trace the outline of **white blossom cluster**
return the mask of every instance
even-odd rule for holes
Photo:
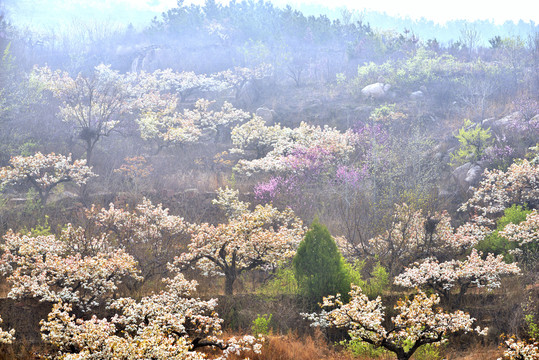
[[[157,101],[151,104],[151,99],[160,99],[158,95],[151,93],[143,96],[144,99],[150,99],[145,103],[145,107],[141,108],[141,114],[137,121],[141,135],[144,140],[154,140],[160,143],[161,146],[173,145],[190,144],[198,142],[203,134],[210,132],[217,132],[219,127],[227,127],[244,121],[250,118],[251,114],[235,108],[229,103],[225,101],[219,112],[209,108],[214,102],[203,99],[198,99],[193,110],[185,109],[181,112],[176,110],[177,104],[174,98],[170,101],[163,102]]]
[[[506,208],[513,204],[521,204],[533,201],[539,198],[539,164],[523,159],[512,164],[505,172],[501,170],[485,170],[482,180],[479,185],[474,191],[473,196],[461,206],[459,210],[464,211],[470,211],[474,219],[478,224],[495,225],[495,219],[501,215]]]
[[[95,67],[94,72],[90,77],[85,77],[80,73],[73,79],[68,73],[60,70],[52,71],[48,66],[42,67],[35,67],[32,73],[32,81],[36,82],[53,93],[53,95],[61,101],[60,113],[64,121],[75,124],[79,129],[89,131],[88,138],[92,141],[97,141],[100,137],[109,135],[111,131],[115,129],[120,122],[122,116],[131,112],[133,107],[133,102],[130,96],[131,87],[128,76],[123,75],[108,66],[101,64]]]
[[[449,314],[436,307],[441,299],[435,294],[429,296],[420,290],[412,299],[399,300],[395,308],[397,315],[391,319],[393,324],[390,328],[385,328],[385,309],[379,296],[374,300],[369,300],[359,287],[354,286],[350,292],[350,301],[346,304],[342,302],[339,295],[324,298],[323,307],[329,309],[324,316],[326,321],[335,327],[348,329],[348,333],[353,340],[365,341],[375,346],[383,347],[394,352],[401,358],[403,354],[410,355],[421,345],[445,341],[450,334],[460,331],[469,332],[476,332],[482,335],[486,334],[487,329],[471,328],[475,319],[460,310]],[[410,344],[408,351],[404,350],[405,343]]]
[[[458,253],[473,246],[484,237],[486,230],[477,224],[467,223],[455,230],[451,224],[451,220],[447,212],[437,213],[426,217],[420,210],[416,210],[404,203],[396,206],[393,216],[391,228],[383,233],[369,240],[371,251],[382,258],[387,259],[387,263],[397,270],[397,263],[407,264],[425,257],[434,256],[447,251]]]
[[[430,258],[420,263],[416,263],[411,267],[406,268],[404,272],[397,276],[394,281],[396,285],[410,288],[421,287],[430,287],[445,294],[449,294],[454,287],[460,288],[481,287],[485,287],[490,290],[500,286],[500,278],[504,276],[520,274],[520,270],[516,263],[507,264],[503,260],[503,255],[496,256],[490,253],[483,261],[481,253],[474,249],[465,261],[455,260],[439,263],[437,260]]]
[[[257,158],[251,160],[241,159],[236,166],[237,170],[248,175],[258,172],[277,172],[296,171],[315,165],[306,161],[306,158],[298,158],[298,153],[303,154],[311,152],[316,153],[317,157],[313,160],[322,163],[344,162],[354,151],[358,138],[357,134],[350,130],[342,132],[327,125],[323,127],[311,125],[303,122],[296,128],[286,128],[279,125],[266,126],[264,120],[256,118],[232,130],[232,138],[235,148],[231,152],[243,153],[247,150],[255,149],[257,153]]]
[[[205,301],[190,296],[196,287],[196,282],[187,280],[179,274],[171,279],[167,279],[167,289],[160,293],[144,297],[139,301],[129,298],[121,298],[111,303],[110,308],[117,313],[110,319],[99,319],[95,316],[88,320],[84,320],[71,315],[72,309],[71,305],[60,302],[55,305],[47,320],[41,322],[43,339],[55,346],[58,351],[55,359],[100,359],[104,360],[121,359],[153,359],[157,360],[174,359],[186,359],[195,360],[211,358],[222,360],[233,354],[238,356],[247,352],[259,353],[262,345],[252,335],[241,338],[232,338],[225,341],[220,339],[222,321],[214,310],[217,303],[215,299]],[[210,357],[205,353],[199,352],[198,348],[213,346],[224,350],[218,357]]]
[[[12,298],[35,297],[43,301],[62,301],[74,304],[84,310],[88,310],[92,307],[99,305],[100,301],[112,295],[123,278],[127,276],[139,279],[136,261],[122,249],[108,252],[100,252],[93,256],[83,256],[79,253],[69,253],[65,242],[52,235],[35,237],[17,234],[10,231],[3,238],[3,242],[0,246],[2,253],[0,260],[0,271],[11,286],[8,296]]]
[[[98,209],[94,207],[86,213],[87,218],[97,226],[97,231],[107,235],[107,242],[120,247],[136,259],[145,277],[164,271],[168,262],[173,260],[173,256],[179,252],[181,238],[187,236],[190,225],[181,217],[169,214],[169,210],[165,208],[160,204],[156,205],[152,204],[150,200],[146,198],[132,210],[119,208],[110,203],[109,209]]]
[[[14,328],[8,331],[2,330],[0,327],[0,344],[11,344],[15,338],[14,336],[15,332]],[[0,325],[3,321],[1,317],[0,316]]]
[[[0,188],[10,185],[28,182],[39,192],[41,196],[46,198],[52,189],[57,185],[64,182],[73,182],[78,185],[83,185],[92,177],[98,176],[92,172],[91,167],[86,166],[86,160],[78,160],[72,161],[71,154],[66,157],[62,155],[53,153],[45,154],[38,152],[31,156],[15,156],[10,159],[10,166],[0,168]]]
[[[248,211],[249,204],[239,200],[239,190],[230,189],[228,186],[224,188],[219,188],[217,191],[217,199],[212,200],[212,204],[217,205],[222,208],[225,212],[228,218],[235,218]]]
[[[158,69],[151,73],[143,71],[139,73],[132,73],[128,75],[132,84],[132,90],[135,96],[144,93],[156,93],[175,94],[179,96],[181,101],[185,101],[189,96],[197,92],[220,91],[225,89],[228,84],[220,79],[216,76],[208,76],[204,74],[197,74],[194,72],[176,72],[170,69]]]
[[[539,342],[535,341],[528,342],[521,340],[517,340],[511,337],[504,341],[505,348],[502,358],[498,358],[498,360],[539,360]]]
[[[267,126],[265,120],[258,116],[254,116],[251,120],[243,124],[233,128],[231,134],[231,139],[234,146],[230,153],[236,153],[243,154],[247,151],[256,150],[257,158],[261,158],[274,148],[279,139],[287,130],[279,124]]]
[[[510,241],[516,242],[520,246],[531,244],[539,244],[539,213],[536,208],[530,213],[528,214],[525,220],[518,224],[512,224],[514,223],[507,224],[503,230],[499,232],[500,235],[505,237]]]
[[[222,81],[227,84],[227,86],[235,89],[237,94],[247,82],[271,76],[273,73],[273,67],[271,64],[263,63],[253,68],[241,67],[236,67],[217,73],[213,76],[214,78]]]
[[[305,231],[301,220],[289,209],[281,211],[268,204],[266,205],[259,205],[252,211],[245,209],[239,214],[234,214],[227,223],[215,225],[204,223],[194,226],[189,229],[192,238],[188,246],[189,251],[176,258],[175,265],[182,267],[194,264],[206,274],[225,275],[230,281],[243,272],[257,268],[270,268],[275,266],[283,260],[293,257]],[[221,194],[228,194],[219,198],[219,205],[227,208],[233,208],[238,201],[234,194],[221,190]],[[225,199],[231,203],[222,203]]]

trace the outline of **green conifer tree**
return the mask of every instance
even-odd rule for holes
[[[346,302],[346,297],[350,289],[350,278],[346,270],[344,261],[336,245],[327,228],[315,219],[310,229],[306,234],[298,249],[293,261],[294,274],[298,282],[299,288],[302,293],[311,304],[315,304],[321,301],[324,296],[340,293]]]

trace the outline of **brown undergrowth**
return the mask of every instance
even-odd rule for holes
[[[314,335],[306,335],[300,336],[296,333],[292,333],[285,335],[271,335],[267,336],[263,346],[261,354],[250,354],[249,358],[252,360],[392,360],[397,358],[391,353],[386,353],[377,357],[373,357],[365,355],[355,355],[340,346],[335,346],[327,342],[323,334],[319,331],[315,331]],[[479,345],[472,350],[464,352],[453,349],[446,349],[442,355],[441,359],[452,360],[492,360],[501,357],[501,350],[492,346],[483,346]],[[431,360],[421,356],[417,356],[413,355],[412,360]],[[240,360],[239,357],[231,360]]]
[[[249,354],[250,360],[392,360],[396,357],[390,353],[383,354],[378,357],[355,355],[340,346],[335,346],[327,342],[323,334],[319,331],[315,331],[313,335],[306,335],[301,336],[296,333],[290,333],[286,335],[267,335],[263,346],[261,354]],[[43,344],[36,345],[25,341],[19,341],[12,345],[0,345],[0,360],[31,360],[44,359],[39,355],[47,352]],[[461,351],[454,349],[447,349],[442,358],[448,360],[489,360],[496,359],[501,356],[502,351],[496,347],[478,345],[471,351]],[[414,356],[411,360],[430,360],[426,358]],[[239,360],[243,358],[232,356],[230,360]],[[237,334],[226,334],[231,336]]]

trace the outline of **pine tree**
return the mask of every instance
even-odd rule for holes
[[[350,290],[350,279],[344,265],[344,261],[336,245],[327,228],[316,219],[300,244],[293,262],[294,273],[301,291],[308,301],[313,304],[321,301],[324,296],[341,293],[345,298]]]

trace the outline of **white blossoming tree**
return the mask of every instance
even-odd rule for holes
[[[133,102],[130,94],[130,84],[127,77],[105,65],[96,66],[92,75],[86,76],[80,73],[75,77],[71,77],[68,73],[60,70],[53,71],[48,67],[35,67],[32,74],[32,80],[51,92],[60,102],[60,116],[64,122],[72,124],[78,136],[84,142],[87,163],[91,164],[93,151],[97,142],[102,138],[110,135],[118,126],[124,118],[132,109]]]
[[[236,99],[237,101],[240,97],[241,91],[247,82],[273,75],[273,66],[270,64],[262,63],[253,68],[241,67],[236,67],[218,73],[213,76],[213,78],[223,81],[226,85],[234,90]]]
[[[514,204],[521,205],[528,203],[528,205],[538,205],[537,200],[539,197],[539,163],[535,163],[524,159],[513,163],[506,171],[500,170],[485,170],[483,177],[479,185],[474,191],[473,196],[461,206],[460,210],[469,212],[473,220],[479,224],[491,225],[495,225],[495,220],[503,214],[504,210]]]
[[[254,151],[257,159],[264,157],[271,151],[279,139],[286,130],[281,128],[280,123],[272,126],[267,126],[265,120],[255,115],[251,120],[241,125],[235,126],[232,130],[231,137],[234,147],[230,152],[237,153],[244,155],[246,151]]]
[[[168,209],[163,208],[161,204],[153,205],[149,199],[145,199],[132,210],[119,208],[111,204],[108,209],[97,210],[94,206],[87,214],[88,219],[96,225],[95,232],[107,234],[108,241],[123,249],[132,256],[138,263],[145,281],[158,276],[163,276],[166,272],[166,264],[173,261],[174,255],[180,253],[183,238],[187,242],[187,230],[190,225],[181,217],[169,214]]]
[[[14,298],[36,297],[42,301],[62,301],[75,305],[82,310],[87,310],[98,305],[105,299],[113,295],[122,279],[129,276],[139,280],[137,265],[135,260],[123,250],[103,247],[95,256],[83,256],[79,253],[69,253],[65,233],[60,239],[54,235],[32,236],[22,235],[9,231],[3,238],[0,248],[1,253],[0,264],[0,275],[5,276],[11,287],[7,297]],[[104,244],[102,239],[95,239],[98,248]]]
[[[195,266],[202,270],[204,274],[221,275],[225,277],[225,292],[228,296],[233,294],[233,285],[238,276],[244,272],[259,268],[266,269],[274,267],[284,260],[292,258],[304,234],[304,230],[301,220],[297,218],[290,209],[280,211],[271,205],[258,205],[251,211],[242,206],[237,200],[237,192],[233,197],[225,190],[221,190],[217,202],[226,209],[238,209],[238,211],[229,211],[229,222],[216,225],[205,223],[191,227],[190,231],[192,238],[188,246],[189,250],[176,258],[175,263],[178,267]]]
[[[523,340],[518,340],[511,336],[502,343],[506,347],[503,354],[503,358],[498,358],[498,360],[539,360],[539,342],[533,339],[528,342]]]
[[[392,274],[396,274],[406,265],[423,258],[439,255],[443,252],[460,252],[473,246],[484,236],[483,228],[474,224],[468,223],[455,230],[450,223],[451,219],[446,212],[438,213],[428,216],[423,215],[421,210],[416,210],[403,203],[395,207],[389,230],[369,240],[371,246],[370,251],[381,259]]]
[[[390,326],[386,326],[385,315],[385,310],[380,297],[374,300],[369,300],[359,287],[354,286],[350,293],[350,302],[344,303],[340,300],[340,296],[335,297],[331,296],[324,299],[323,308],[332,309],[319,314],[306,314],[307,319],[314,320],[313,325],[330,326],[347,329],[351,339],[365,342],[375,346],[384,348],[396,354],[399,360],[408,360],[422,345],[446,341],[450,335],[461,331],[466,332],[476,332],[484,336],[487,330],[478,328],[472,329],[472,324],[476,320],[460,310],[450,313],[445,312],[440,308],[436,308],[440,300],[438,295],[434,294],[429,296],[420,290],[412,299],[399,300],[395,306],[396,316],[392,317]]]
[[[0,344],[11,344],[15,338],[14,336],[15,332],[16,331],[12,329],[8,331],[2,330],[0,327]],[[0,316],[0,325],[3,321],[1,317]]]
[[[178,95],[181,102],[186,101],[188,97],[198,93],[223,90],[229,85],[217,76],[208,76],[204,74],[197,74],[193,72],[176,72],[171,69],[158,69],[151,73],[143,71],[139,73],[131,73],[128,76],[133,85],[133,90],[138,93],[147,92]]]
[[[147,99],[141,108],[141,114],[137,122],[139,126],[141,137],[145,140],[152,141],[157,143],[158,151],[164,147],[174,145],[178,146],[196,143],[204,137],[212,134],[217,137],[222,128],[230,126],[244,121],[250,118],[251,114],[235,108],[229,103],[225,101],[219,112],[210,108],[213,102],[204,99],[200,99],[196,102],[193,110],[185,109],[181,112],[177,111],[177,103],[175,98],[168,96],[169,101],[161,101],[162,95],[151,93],[144,96]]]
[[[434,259],[430,258],[420,263],[416,263],[412,266],[405,269],[405,271],[396,277],[394,281],[396,285],[411,288],[421,287],[422,288],[431,288],[440,293],[449,300],[453,289],[458,289],[455,305],[458,307],[463,296],[469,288],[476,287],[484,287],[491,290],[500,286],[500,281],[502,276],[516,275],[520,274],[520,270],[515,263],[510,264],[504,263],[502,255],[496,256],[492,254],[488,254],[485,260],[481,258],[481,253],[474,249],[465,261],[453,260],[441,263]]]
[[[52,153],[45,155],[38,152],[31,156],[16,156],[11,158],[9,166],[0,168],[0,190],[6,186],[27,183],[31,185],[38,193],[42,204],[46,203],[52,190],[58,185],[65,182],[72,182],[80,186],[85,184],[92,177],[98,176],[86,164],[86,160],[78,160],[72,161],[71,156],[65,156],[58,154]]]
[[[144,297],[139,301],[129,298],[123,298],[113,301],[109,307],[117,314],[110,319],[99,319],[95,316],[88,320],[77,318],[72,313],[71,305],[60,302],[55,305],[47,320],[41,323],[42,336],[45,341],[51,343],[57,352],[53,358],[65,360],[76,359],[114,359],[197,360],[210,358],[224,359],[233,354],[238,356],[249,351],[260,352],[261,346],[253,336],[223,340],[219,338],[222,334],[221,327],[222,320],[215,311],[217,303],[216,299],[206,300],[190,297],[197,285],[195,281],[187,281],[181,273],[170,279],[166,279],[167,289],[160,293]],[[213,347],[223,350],[217,357],[211,357],[199,350],[206,347]]]
[[[537,209],[535,209],[527,215],[525,220],[518,224],[509,223],[503,230],[499,232],[500,235],[505,237],[510,241],[517,244],[517,248],[513,252],[519,260],[522,263],[529,269],[536,272],[539,262],[539,213]]]
[[[255,148],[257,152],[257,159],[241,159],[235,168],[240,172],[249,175],[258,172],[296,172],[328,162],[343,162],[354,152],[358,137],[353,131],[349,130],[342,132],[334,128],[309,125],[303,121],[297,128],[286,128],[279,125],[267,126],[263,120],[256,118],[232,130],[232,138],[234,147],[231,152],[243,153],[247,150]]]

